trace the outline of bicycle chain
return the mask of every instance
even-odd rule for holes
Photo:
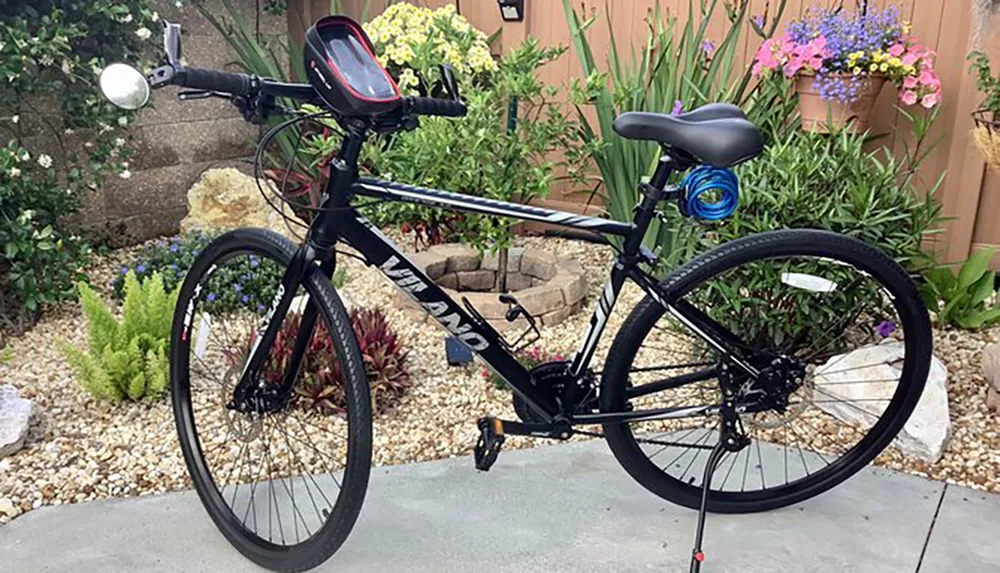
[[[680,446],[698,449],[712,450],[714,446],[678,442],[674,442],[645,438],[632,437],[636,442],[655,445],[659,445],[667,447],[672,446]],[[594,432],[574,429],[572,433],[600,438],[605,438],[605,434],[598,432]]]

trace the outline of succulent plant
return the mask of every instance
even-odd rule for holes
[[[408,354],[398,336],[390,327],[383,312],[376,309],[353,310],[350,319],[361,350],[376,412],[381,413],[395,405],[411,384],[407,364]],[[334,415],[344,414],[346,405],[341,368],[332,340],[322,320],[318,322],[304,356],[295,390],[298,404]],[[289,315],[277,336],[264,370],[264,379],[271,383],[280,384],[295,344],[302,317],[296,313]]]

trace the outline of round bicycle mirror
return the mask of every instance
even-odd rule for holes
[[[100,88],[103,94],[111,103],[120,108],[128,110],[135,110],[144,106],[149,98],[150,88],[144,75],[136,69],[128,65],[120,63],[115,63],[106,67],[101,73],[99,79]]]

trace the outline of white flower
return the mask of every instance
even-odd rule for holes
[[[62,71],[67,75],[71,74],[74,64],[71,60],[63,60],[61,67]]]
[[[148,40],[152,34],[150,30],[144,27],[140,27],[140,28],[136,30],[135,34],[142,40]]]
[[[42,154],[38,157],[37,161],[40,166],[46,169],[50,168],[52,165],[52,158],[46,154]]]
[[[151,16],[151,20],[154,22],[160,21],[159,20],[159,16],[157,12],[155,11],[154,11]]]
[[[73,191],[72,189],[67,188],[66,190],[66,194],[68,195],[72,195]]]
[[[42,65],[47,67],[52,65],[54,64],[54,60],[52,56],[47,54],[43,56],[39,60]]]
[[[123,126],[123,127],[128,125],[128,118],[125,116],[120,116],[117,121],[119,126]]]
[[[125,144],[125,140],[124,139],[119,137],[114,140],[114,143],[115,147],[121,147]]]
[[[75,132],[74,131],[72,128],[68,128],[64,130],[64,133],[67,135],[71,135]]]
[[[26,151],[24,151],[20,158],[23,161],[29,161],[31,157],[30,158],[30,154]]]
[[[124,169],[119,175],[120,178],[124,179],[128,179],[131,177],[131,173],[128,169]]]
[[[17,177],[21,175],[21,170],[16,167],[12,167],[8,170],[8,174],[12,177]]]
[[[174,4],[176,8],[182,8],[183,6],[183,4],[181,0],[177,0]]]
[[[129,162],[126,161],[121,163],[122,168],[127,170],[129,167]]]
[[[133,17],[131,13],[127,13],[120,21],[123,23],[129,23],[133,21]]]
[[[17,124],[19,121],[19,115],[13,115],[10,119],[13,123]]]

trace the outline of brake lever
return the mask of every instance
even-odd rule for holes
[[[216,97],[224,99],[232,99],[231,95],[226,93],[207,90],[189,90],[187,91],[182,91],[178,93],[178,100],[185,101],[203,99],[211,97]]]

